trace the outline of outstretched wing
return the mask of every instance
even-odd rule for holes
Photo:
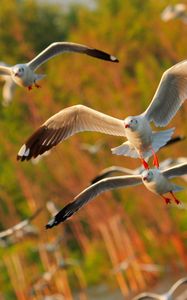
[[[168,295],[172,295],[176,290],[178,288],[182,285],[184,284],[187,285],[187,277],[185,277],[180,279],[176,282],[175,282],[169,290],[168,293]]]
[[[101,171],[98,175],[91,180],[92,185],[93,184],[115,173],[122,173],[128,175],[134,175],[138,173],[134,170],[118,166],[112,166],[107,168],[106,168]]]
[[[109,61],[114,62],[118,62],[118,60],[116,57],[97,49],[91,48],[87,46],[75,43],[65,42],[57,42],[51,44],[32,60],[28,63],[28,65],[33,71],[37,69],[38,67],[51,58],[61,53],[68,52],[75,52],[89,55],[90,56]]]
[[[153,300],[157,300],[161,299],[160,296],[160,295],[154,293],[144,292],[146,293],[142,293],[133,298],[132,300],[148,300],[152,299]]]
[[[11,76],[11,68],[9,67],[4,66],[0,65],[0,75],[6,75]]]
[[[100,194],[106,191],[119,188],[124,187],[135,185],[138,185],[142,183],[141,176],[137,175],[138,176],[122,176],[107,178],[100,181],[90,186],[83,191],[77,196],[74,199],[74,201],[66,205],[46,226],[46,228],[51,228],[66,220],[82,207],[90,201],[95,198]]]
[[[178,176],[182,176],[187,174],[187,163],[184,163],[177,165],[167,169],[163,171],[162,170],[162,174],[168,178],[176,177]]]
[[[26,159],[27,161],[32,157],[37,157],[40,153],[40,155],[53,147],[69,137],[79,132],[86,131],[94,131],[117,136],[125,136],[125,129],[123,121],[116,118],[111,117],[107,115],[82,105],[76,105],[71,107],[64,109],[47,120],[26,142],[21,148],[17,156],[17,159],[22,161]]]
[[[181,106],[187,98],[187,60],[185,60],[171,67],[171,68],[164,72],[158,87],[154,96],[150,104],[146,110],[142,115],[147,118],[147,120],[154,122],[156,126],[162,127],[167,125],[175,115]]]
[[[7,236],[11,235],[15,232],[21,230],[26,226],[34,219],[37,217],[40,212],[41,212],[42,208],[40,208],[36,210],[32,216],[27,219],[24,220],[10,228],[1,232],[0,233],[0,238],[3,238]]]
[[[14,92],[16,85],[16,84],[12,79],[10,76],[5,76],[6,78],[5,77],[5,82],[3,88],[2,95],[3,93],[3,104],[4,106],[8,106],[12,100]]]

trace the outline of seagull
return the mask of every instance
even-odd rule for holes
[[[175,115],[187,97],[187,59],[173,66],[164,72],[158,87],[150,104],[146,110],[142,114],[135,116],[130,116],[123,120],[115,118],[80,104],[69,107],[62,110],[50,118],[40,126],[21,148],[16,159],[24,160],[28,160],[32,157],[36,157],[48,150],[69,137],[79,132],[86,131],[95,131],[116,136],[126,137],[128,141],[124,143],[120,146],[112,149],[112,153],[119,155],[129,156],[135,158],[140,158],[145,169],[149,167],[145,159],[153,155],[154,159],[153,162],[154,166],[159,167],[158,159],[155,153],[164,145],[169,141],[174,130],[174,128],[163,131],[153,132],[150,126],[152,120],[156,126],[162,127],[167,125]]]
[[[43,74],[36,74],[35,71],[44,63],[51,58],[61,53],[68,52],[75,52],[89,55],[96,58],[113,62],[118,62],[118,59],[116,57],[97,49],[91,48],[87,46],[75,43],[67,42],[56,42],[51,44],[33,59],[27,63],[23,64],[17,64],[11,67],[5,66],[0,66],[0,75],[5,75],[11,76],[12,80],[18,85],[22,87],[26,87],[30,90],[32,89],[33,85],[38,88],[40,87],[36,82],[46,76]]]
[[[2,92],[3,98],[2,105],[5,107],[9,105],[11,103],[13,96],[16,85],[12,79],[10,75],[0,75],[0,80],[4,81],[5,82],[3,88]],[[1,66],[5,67],[9,67],[8,65],[3,62],[0,62],[0,68]]]
[[[148,292],[142,293],[139,295],[133,298],[133,300],[153,299],[158,300],[173,300],[177,298],[173,298],[173,295],[176,290],[182,285],[187,283],[187,277],[185,277],[180,279],[172,285],[172,286],[167,292],[163,294],[159,294]],[[184,297],[183,299],[185,299]]]
[[[137,262],[139,268],[143,271],[151,273],[157,273],[163,270],[163,267],[161,265],[155,264],[146,264]],[[135,260],[135,257],[130,257],[132,258],[127,258],[127,259],[121,262],[114,268],[113,267],[112,273],[118,273],[124,271],[125,271],[130,267],[133,260]]]
[[[136,175],[141,174],[144,170],[144,168],[142,166],[135,169],[131,169],[119,166],[113,166],[105,168],[104,168],[98,175],[91,180],[91,184],[93,184],[99,181],[116,173],[121,173],[127,175]],[[160,170],[164,170],[166,168],[179,164],[185,163],[187,162],[187,158],[183,157],[180,157],[176,159],[168,158],[161,162],[159,168]],[[187,180],[187,175],[182,176],[182,177],[186,182]]]
[[[182,3],[179,3],[175,5],[170,5],[165,8],[161,14],[161,19],[166,22],[170,20],[178,18],[179,19],[180,19],[185,23],[187,23],[187,15],[186,13],[187,9],[186,5]]]
[[[24,231],[27,233],[32,233],[31,230],[32,230],[30,226],[30,222],[37,217],[42,210],[42,208],[38,208],[40,209],[37,209],[31,217],[22,221],[21,222],[6,230],[0,232],[0,239],[1,239],[16,233],[17,235],[17,232]]]
[[[49,271],[44,272],[39,278],[35,279],[33,283],[33,287],[32,291],[35,290],[41,290],[46,287],[46,284],[50,282],[52,280],[59,270],[64,270],[78,265],[78,261],[76,260],[71,259],[67,259],[65,260],[63,259],[59,261],[57,265],[53,266],[52,267]]]
[[[161,132],[152,132],[149,122],[153,121],[156,126],[166,126],[176,113],[186,98],[187,90],[184,88],[186,80],[185,76],[187,61],[183,61],[173,66],[164,73],[153,99],[145,112],[140,115],[133,117],[128,117],[124,120],[111,117],[83,105],[76,105],[62,110],[47,120],[27,141],[21,148],[17,158],[23,160],[28,160],[32,157],[36,157],[48,150],[75,133],[83,131],[95,131],[118,136],[126,136],[128,140],[120,146],[112,149],[113,154],[122,155],[133,157],[140,157],[145,168],[148,168],[148,165],[144,158],[149,157],[153,154],[154,158],[153,164],[159,168],[158,160],[155,153],[158,149],[167,143],[173,133],[173,129],[166,130]]]
[[[141,167],[139,167],[133,170],[131,169],[119,166],[112,166],[104,169],[95,177],[91,180],[91,184],[95,183],[100,180],[116,173],[122,173],[128,175],[134,175],[141,174],[141,173],[144,169]],[[187,162],[187,158],[183,157],[178,157],[180,158],[174,159],[170,158],[166,159],[160,163],[159,168],[162,170],[170,166]],[[181,136],[176,136],[167,142],[162,148],[176,143],[185,139],[185,137]],[[183,178],[186,182],[187,180],[187,176],[185,175],[184,174]]]
[[[57,225],[62,222],[63,222],[71,216],[82,207],[90,201],[95,198],[100,194],[106,191],[123,187],[139,185],[143,183],[146,188],[152,192],[161,196],[165,201],[167,205],[171,200],[163,194],[169,193],[177,204],[181,203],[175,196],[173,192],[176,192],[184,189],[168,180],[168,179],[174,177],[181,176],[187,173],[187,162],[162,171],[156,168],[147,170],[144,170],[142,174],[138,175],[131,175],[111,177],[103,179],[88,187],[75,197],[73,201],[68,204],[61,210],[50,220],[46,226],[47,229]]]

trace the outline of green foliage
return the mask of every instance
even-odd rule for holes
[[[86,275],[86,279],[89,285],[99,284],[99,282],[105,281],[105,277],[108,269],[109,268],[108,263],[108,257],[107,257],[105,249],[103,248],[101,243],[94,243],[91,248],[90,250],[87,254],[82,268],[84,272]]]

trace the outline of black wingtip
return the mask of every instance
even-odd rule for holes
[[[100,176],[98,176],[94,177],[90,182],[90,185],[92,185],[96,183],[102,179],[104,179]]]
[[[57,225],[58,225],[58,223],[55,218],[55,217],[51,219],[45,226],[46,229],[50,229]]]
[[[57,213],[46,225],[46,229],[49,229],[53,227],[58,225],[58,224],[62,223],[68,219],[70,217],[78,210],[75,206],[75,202],[77,201],[73,201],[68,204]]]
[[[185,140],[187,138],[184,136],[177,136],[172,138],[164,145],[167,146],[168,146],[181,141]]]
[[[120,61],[115,57],[112,57],[114,58],[110,60],[113,62],[118,63]]]
[[[111,55],[110,54],[109,59],[112,63],[113,62],[118,63],[119,61],[115,56]]]

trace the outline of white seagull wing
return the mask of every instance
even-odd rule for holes
[[[87,46],[75,43],[65,42],[55,42],[50,45],[32,60],[27,64],[33,71],[37,69],[38,67],[51,58],[61,53],[68,52],[75,52],[89,55],[90,56],[109,61],[114,62],[118,62],[118,60],[116,57],[97,49],[91,48]]]
[[[163,171],[162,172],[162,173],[165,177],[170,178],[180,176],[186,175],[187,173],[187,163],[184,163],[177,165],[167,169]]]
[[[101,180],[102,179],[103,179],[110,176],[111,175],[115,173],[122,173],[128,175],[136,175],[137,173],[137,172],[131,169],[126,168],[118,166],[112,166],[107,168],[106,168],[101,171],[98,175],[91,180],[92,185],[93,184]]]
[[[14,82],[10,76],[6,76],[5,82],[3,88],[2,95],[3,93],[3,105],[5,106],[9,105],[12,100],[14,91],[16,86],[15,82]]]
[[[28,220],[25,220],[21,222],[8,229],[1,232],[0,233],[0,238],[2,238],[10,235],[19,230],[20,230],[28,224]]]
[[[28,160],[32,157],[37,157],[40,153],[40,155],[53,147],[69,137],[79,132],[88,131],[94,131],[116,136],[125,136],[125,129],[124,122],[121,120],[107,115],[82,105],[76,105],[64,109],[47,120],[26,142],[21,148],[17,155],[17,159],[24,160]]]
[[[154,122],[156,126],[162,127],[167,125],[175,115],[181,106],[187,98],[187,59],[173,66],[164,72],[158,87],[154,96],[150,104],[146,110],[142,115],[148,120]]]
[[[59,212],[46,226],[46,228],[52,228],[52,227],[57,225],[61,222],[63,222],[71,216],[82,207],[90,201],[95,198],[100,194],[106,191],[119,188],[141,184],[142,182],[141,176],[137,175],[135,176],[119,176],[108,178],[106,178],[90,186],[84,190],[77,196],[74,199],[74,201],[68,204],[61,210]]]
[[[42,206],[41,208],[37,209],[32,216],[27,219],[24,220],[20,222],[8,229],[1,232],[0,233],[0,238],[3,238],[7,236],[11,235],[15,232],[22,229],[26,226],[35,218],[36,218],[41,211],[42,210]]]
[[[143,293],[142,293],[133,298],[132,300],[144,300],[144,299],[146,300],[151,299],[160,300],[162,299],[160,295],[153,293],[149,292],[145,292]]]
[[[169,290],[168,293],[168,295],[172,295],[178,287],[184,284],[187,284],[187,277],[183,277],[185,278],[182,278],[175,282]]]
[[[0,75],[6,75],[11,76],[11,68],[9,67],[5,67],[7,66],[0,65]]]

